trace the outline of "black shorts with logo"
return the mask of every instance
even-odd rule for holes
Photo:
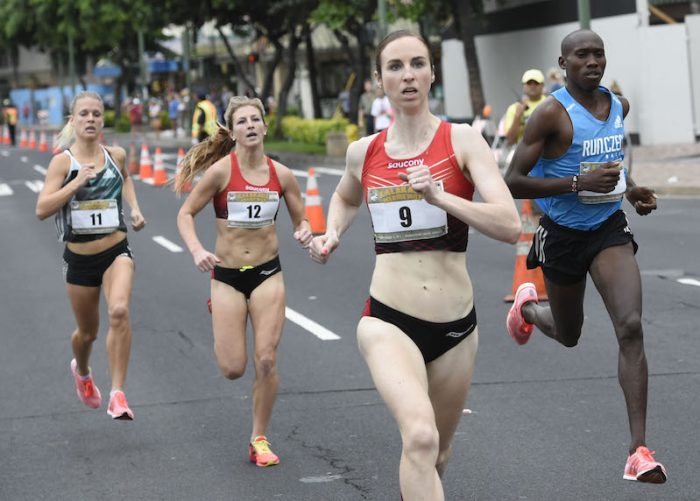
[[[382,303],[370,296],[365,305],[362,316],[370,316],[394,325],[403,331],[418,347],[426,364],[436,359],[451,349],[469,336],[477,328],[477,320],[474,306],[466,317],[451,322],[437,323],[415,318],[392,308]]]
[[[91,287],[99,287],[102,283],[102,278],[105,272],[111,265],[117,257],[125,256],[133,260],[133,255],[126,238],[103,252],[91,255],[85,255],[77,254],[71,251],[66,246],[63,256],[63,269],[64,279],[67,283],[77,285]]]
[[[624,211],[619,210],[614,213],[597,229],[589,231],[578,230],[559,225],[553,221],[546,215],[542,216],[539,225],[534,234],[531,248],[527,258],[527,268],[531,269],[541,266],[545,277],[550,281],[559,285],[571,285],[584,279],[594,258],[603,250],[609,247],[626,244],[632,242],[635,254],[638,249]]]
[[[281,272],[281,264],[278,256],[266,263],[253,267],[253,266],[238,268],[228,268],[217,266],[212,270],[212,279],[227,284],[243,294],[248,300],[256,288],[266,280],[277,273]]]

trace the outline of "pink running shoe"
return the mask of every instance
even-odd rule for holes
[[[257,436],[249,446],[249,461],[260,467],[265,467],[279,464],[279,457],[270,449],[270,445],[265,436]]]
[[[667,479],[667,475],[665,467],[660,463],[654,460],[653,456],[656,452],[650,451],[646,446],[639,446],[634,453],[629,456],[626,463],[623,478],[629,480],[650,483],[665,483]]]
[[[88,407],[95,409],[99,408],[101,404],[101,394],[94,382],[90,372],[85,380],[78,372],[76,359],[72,359],[70,366],[74,379],[76,391],[77,394],[82,403]]]
[[[528,282],[524,282],[517,288],[512,306],[509,311],[507,317],[507,329],[510,336],[514,339],[517,344],[522,345],[526,344],[529,340],[530,336],[534,330],[534,324],[528,323],[522,315],[522,306],[530,301],[538,302],[538,299],[535,284]]]
[[[119,390],[111,392],[109,404],[107,412],[113,419],[130,420],[134,419],[133,413],[129,407],[125,396],[123,392]]]

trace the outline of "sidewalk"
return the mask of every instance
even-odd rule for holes
[[[631,158],[632,177],[638,185],[649,187],[661,196],[700,196],[700,143],[642,146],[633,146]],[[344,157],[334,157],[318,155],[307,155],[284,152],[267,151],[284,163],[309,167],[330,167],[343,168],[345,163]],[[145,137],[148,147],[175,148],[183,147],[186,151],[191,145],[190,137],[172,138],[171,133],[163,131],[157,141],[153,132],[135,136],[138,147]],[[108,144],[116,139],[119,144],[127,147],[131,141],[130,133],[121,134],[106,130],[105,134]]]

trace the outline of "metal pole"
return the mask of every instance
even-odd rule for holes
[[[577,0],[578,8],[578,16],[579,20],[580,28],[590,30],[591,25],[590,4],[590,0]]]
[[[76,80],[75,61],[74,40],[73,35],[70,30],[68,33],[68,41],[69,75],[69,79],[71,86],[71,100],[76,93]]]
[[[138,39],[139,63],[140,73],[140,77],[142,89],[142,99],[145,101],[148,97],[148,88],[146,78],[146,69],[144,55],[145,51],[144,36],[143,30],[139,29],[137,33]]]
[[[386,36],[387,32],[387,19],[386,0],[379,0],[378,3],[379,27],[380,33],[380,40]]]
[[[190,33],[190,27],[189,23],[186,23],[182,35],[183,61],[183,69],[185,76],[185,83],[188,93],[187,113],[183,123],[188,135],[191,130],[191,118],[193,111],[194,97],[192,91],[192,85],[190,65],[191,52]]]

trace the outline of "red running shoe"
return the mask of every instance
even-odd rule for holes
[[[510,309],[507,316],[507,329],[510,336],[514,339],[517,344],[522,345],[526,344],[529,340],[530,336],[534,330],[534,324],[528,323],[522,315],[522,306],[530,301],[538,302],[538,299],[535,285],[529,282],[525,282],[519,286],[516,291],[512,307]]]
[[[249,446],[249,461],[260,467],[265,467],[279,464],[279,457],[270,450],[270,445],[265,436],[257,436]]]
[[[76,391],[77,394],[82,403],[88,407],[95,409],[99,408],[101,404],[101,394],[94,382],[90,371],[86,378],[84,378],[77,372],[77,363],[75,359],[72,359],[70,366],[74,379]]]
[[[130,420],[134,420],[134,415],[130,408],[123,392],[119,390],[111,392],[109,404],[107,412],[113,419]]]
[[[650,451],[646,446],[639,446],[634,453],[629,456],[626,463],[623,478],[628,480],[651,483],[665,483],[667,479],[667,475],[665,467],[660,463],[654,460],[653,456],[656,452]]]

